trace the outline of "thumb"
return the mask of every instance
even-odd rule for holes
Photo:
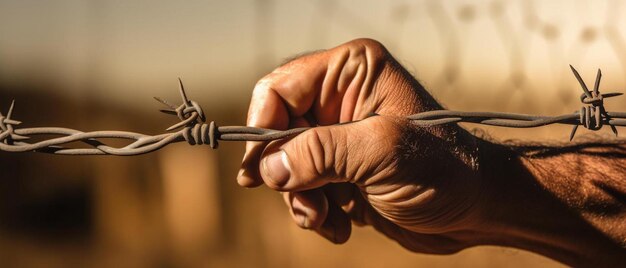
[[[313,128],[286,142],[273,142],[267,146],[262,156],[260,171],[265,184],[270,188],[281,191],[301,191],[320,187],[326,184],[340,182],[364,183],[371,179],[390,176],[397,171],[398,152],[398,143],[403,136],[402,126],[397,119],[381,116],[375,116],[354,123]]]

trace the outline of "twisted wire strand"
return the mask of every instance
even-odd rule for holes
[[[161,149],[169,144],[186,141],[191,145],[208,145],[214,149],[218,148],[218,141],[268,141],[293,137],[311,128],[309,127],[297,128],[285,130],[278,130],[244,126],[217,126],[216,122],[205,123],[206,118],[199,104],[187,98],[183,84],[179,77],[179,90],[183,103],[177,107],[159,98],[154,98],[168,108],[159,110],[164,113],[177,116],[181,121],[167,128],[168,133],[152,135],[123,131],[104,131],[84,132],[68,128],[50,127],[28,128],[14,128],[22,123],[11,118],[15,105],[13,100],[6,116],[0,113],[0,151],[11,152],[38,152],[65,155],[108,155],[127,156],[145,154]],[[554,124],[574,125],[569,140],[574,137],[578,127],[582,126],[590,130],[598,130],[608,124],[617,136],[616,126],[626,126],[626,112],[607,112],[604,106],[604,99],[621,95],[623,93],[609,93],[601,94],[599,90],[601,71],[597,73],[594,89],[590,91],[576,70],[570,66],[583,91],[580,99],[583,104],[581,109],[571,114],[552,116],[491,112],[472,112],[441,110],[429,111],[407,116],[416,126],[424,127],[463,122],[503,127],[520,128],[531,128]],[[128,145],[118,148],[110,146],[98,139],[111,138],[130,141]],[[53,135],[58,137],[31,143],[26,142],[37,135]],[[88,146],[87,148],[77,148],[67,147],[68,143],[81,142]]]

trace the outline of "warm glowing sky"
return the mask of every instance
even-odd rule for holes
[[[507,89],[511,58],[519,58],[529,91],[556,90],[575,84],[567,68],[568,63],[575,64],[587,79],[593,79],[596,67],[602,67],[605,75],[604,86],[624,89],[626,52],[622,52],[622,63],[607,38],[606,25],[615,27],[626,43],[626,19],[619,17],[613,20],[608,12],[624,13],[626,7],[618,1],[535,1],[529,10],[525,8],[530,1],[504,1],[500,8],[492,1],[439,1],[252,1],[132,1],[66,0],[60,1],[0,0],[0,80],[18,84],[25,79],[47,78],[61,85],[74,97],[92,96],[122,103],[131,101],[119,94],[125,92],[154,95],[175,96],[176,76],[182,76],[193,93],[206,103],[220,104],[209,96],[219,94],[227,99],[247,101],[254,82],[282,59],[298,52],[333,46],[357,37],[370,37],[383,41],[397,57],[435,93],[446,88],[443,78],[446,62],[451,62],[460,72],[454,88],[463,88],[461,95],[470,99],[474,90],[490,94]],[[440,93],[439,98],[452,105],[461,105],[456,97]],[[587,41],[580,41],[587,28]]]

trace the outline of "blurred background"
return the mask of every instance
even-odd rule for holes
[[[498,111],[553,115],[578,111],[581,91],[567,64],[574,64],[588,84],[592,84],[598,67],[603,69],[602,91],[626,91],[626,17],[626,1],[556,0],[552,1],[510,0],[331,1],[245,0],[240,1],[70,0],[54,1],[0,0],[0,109],[5,112],[13,98],[17,101],[14,118],[24,122],[22,126],[64,126],[86,131],[110,129],[156,134],[178,120],[155,112],[159,105],[150,98],[155,95],[178,103],[177,77],[182,77],[190,97],[202,105],[208,118],[222,125],[244,125],[247,106],[255,82],[285,59],[300,52],[332,47],[361,36],[377,39],[449,109],[475,111]],[[235,180],[244,144],[222,142],[219,150],[178,144],[148,155],[133,157],[73,157],[0,153],[0,267],[413,267],[420,264],[429,267],[477,266],[482,267],[553,267],[561,265],[541,256],[519,250],[495,247],[475,247],[447,257],[411,253],[369,228],[356,228],[349,243],[338,247],[293,224],[279,194],[266,188],[246,189],[237,186]],[[498,140],[567,141],[569,127],[552,126],[528,130],[491,128],[465,125],[469,129],[479,128]],[[607,101],[607,109],[626,110],[626,103],[618,98]]]

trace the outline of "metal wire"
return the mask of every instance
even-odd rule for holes
[[[84,132],[72,129],[53,127],[25,128],[14,128],[22,123],[11,118],[16,104],[13,100],[6,117],[0,112],[0,151],[11,152],[37,152],[67,155],[108,155],[127,156],[145,154],[158,150],[169,144],[186,141],[191,145],[208,145],[215,150],[218,146],[218,140],[229,141],[270,141],[295,136],[309,129],[308,127],[285,130],[277,130],[243,126],[218,126],[212,121],[206,125],[206,118],[199,104],[187,98],[182,81],[179,78],[179,90],[183,103],[177,107],[159,98],[154,99],[166,106],[161,112],[177,116],[181,121],[167,128],[168,133],[152,136],[139,133],[120,131],[106,131]],[[573,138],[579,125],[591,130],[597,130],[608,124],[617,136],[616,126],[626,126],[626,112],[607,112],[604,107],[604,98],[619,96],[623,93],[600,93],[599,88],[602,74],[599,69],[593,90],[589,90],[577,71],[570,65],[571,69],[582,88],[583,94],[579,97],[584,106],[574,113],[556,116],[547,116],[491,112],[470,112],[443,110],[430,111],[407,116],[415,125],[423,127],[462,122],[513,128],[529,128],[555,124],[564,124],[573,125],[569,140]],[[128,145],[118,148],[110,146],[98,139],[111,138],[130,141]],[[37,135],[54,135],[60,137],[29,143],[28,140]],[[68,143],[81,142],[90,147],[84,148],[68,147]]]

